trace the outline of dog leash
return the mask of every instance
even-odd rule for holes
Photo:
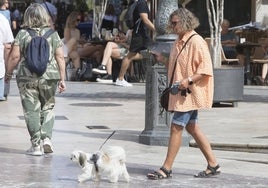
[[[108,138],[104,141],[104,143],[100,146],[99,151],[107,141],[113,136],[116,131],[113,131],[109,136],[110,137],[106,137]]]
[[[97,161],[99,158],[100,157],[96,154],[93,154],[91,158],[90,159],[94,164],[94,166],[97,173],[99,170],[97,163]],[[113,136],[116,131],[113,131],[106,139],[100,147],[99,150],[100,150],[107,141]]]

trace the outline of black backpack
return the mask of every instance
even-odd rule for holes
[[[47,40],[48,37],[55,32],[54,30],[50,29],[42,36],[38,36],[36,32],[35,31],[31,29],[27,29],[27,31],[30,35],[32,38],[30,42],[28,44],[26,48],[26,52],[25,57],[27,62],[27,66],[29,70],[33,73],[35,73],[39,76],[42,76],[45,72],[47,68],[47,64],[49,63],[49,58],[50,54],[49,50],[50,46]]]
[[[124,20],[126,24],[129,29],[133,29],[134,25],[135,25],[133,15],[135,9],[138,2],[136,1],[132,3],[128,8],[124,17]],[[139,18],[136,23],[142,19],[140,18]]]

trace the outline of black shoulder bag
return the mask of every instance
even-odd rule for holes
[[[183,46],[181,50],[177,56],[175,60],[175,63],[171,79],[168,87],[164,89],[160,96],[160,103],[162,108],[160,114],[162,114],[165,109],[168,113],[169,112],[168,108],[169,102],[169,96],[170,92],[172,89],[172,85],[174,77],[175,70],[177,65],[177,63],[176,63],[179,56],[183,50],[190,39],[195,35],[197,34],[194,34],[190,36],[187,40]],[[189,89],[188,91],[190,91]]]

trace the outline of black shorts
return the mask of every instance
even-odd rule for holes
[[[132,52],[138,53],[139,52],[142,50],[144,50],[148,48],[150,40],[149,38],[141,36],[142,35],[132,35],[131,43],[130,46],[129,51]]]

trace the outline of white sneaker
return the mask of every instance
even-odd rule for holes
[[[40,145],[36,146],[31,146],[31,148],[29,148],[26,152],[27,155],[38,156],[44,155],[43,154],[43,153]]]
[[[53,153],[53,149],[51,141],[48,137],[43,140],[43,145],[44,153]]]
[[[113,83],[113,80],[112,75],[108,75],[108,74],[100,78],[97,78],[96,81],[102,83]]]
[[[119,80],[118,77],[115,83],[115,85],[119,86],[128,87],[132,87],[133,85],[127,82],[125,79],[121,80]]]

